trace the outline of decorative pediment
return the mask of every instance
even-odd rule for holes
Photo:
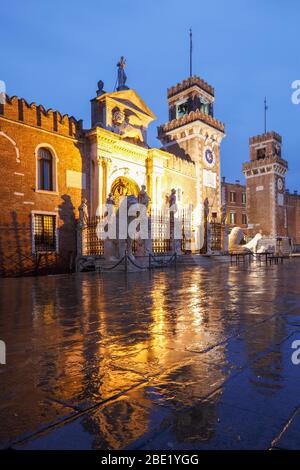
[[[97,100],[103,111],[103,126],[107,129],[119,134],[124,138],[130,139],[136,142],[146,143],[146,133],[149,123],[153,121],[156,117],[136,92],[132,89],[127,89],[110,93],[106,93],[98,97]]]
[[[148,117],[149,121],[150,122],[156,119],[156,117],[141,98],[136,92],[136,91],[132,89],[127,89],[129,90],[124,90],[105,94],[100,97],[103,99],[109,99],[116,102],[116,105],[120,104],[120,107],[128,108],[134,110],[139,113],[143,113],[144,115]]]

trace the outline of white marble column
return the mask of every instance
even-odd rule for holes
[[[97,208],[101,209],[104,202],[103,199],[103,158],[101,157],[97,157],[97,160],[95,166],[95,186],[94,184],[95,192],[95,199],[94,197],[95,203],[95,214],[97,210]]]

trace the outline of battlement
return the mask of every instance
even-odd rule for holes
[[[175,95],[181,92],[194,86],[196,86],[202,90],[203,90],[212,96],[214,96],[214,88],[198,76],[192,76],[187,79],[183,81],[168,89],[168,98],[170,98]]]
[[[178,119],[174,119],[171,121],[158,127],[158,139],[166,141],[171,141],[172,139],[165,138],[166,133],[173,130],[181,127],[192,122],[199,120],[212,127],[223,133],[225,132],[225,128],[224,124],[219,121],[211,116],[198,110],[192,111],[188,114],[185,115]]]
[[[250,145],[262,143],[271,140],[275,140],[279,143],[281,144],[282,142],[282,137],[277,133],[273,131],[259,135],[255,136],[249,138],[249,141]]]
[[[10,120],[19,122],[67,137],[80,138],[83,134],[82,120],[77,120],[72,116],[66,115],[68,114],[63,115],[58,111],[53,111],[51,108],[47,110],[43,105],[38,105],[34,102],[30,104],[23,98],[19,98],[16,96],[10,97],[5,94],[4,103],[0,105],[0,118],[3,117]]]

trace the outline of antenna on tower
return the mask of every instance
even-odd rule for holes
[[[192,75],[192,31],[191,27],[189,31],[190,43],[190,78]]]
[[[267,109],[268,111],[267,100],[265,96],[264,103],[264,133],[268,132],[267,131]]]

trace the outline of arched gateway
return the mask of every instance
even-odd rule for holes
[[[138,184],[133,180],[127,177],[125,177],[121,176],[121,177],[116,178],[113,183],[112,183],[110,192],[111,192],[115,202],[115,205],[118,207],[122,198],[126,196],[133,195],[137,198],[140,190]]]

